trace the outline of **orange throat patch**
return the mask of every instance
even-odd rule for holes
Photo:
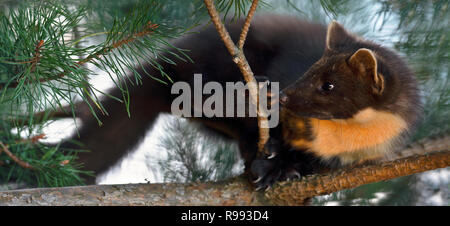
[[[402,133],[407,129],[407,123],[398,115],[388,112],[375,110],[371,108],[367,108],[357,113],[354,117],[344,120],[331,120],[309,119],[311,134],[313,139],[308,141],[305,139],[296,139],[289,141],[293,147],[304,148],[311,152],[326,159],[335,157],[339,157],[342,163],[349,164],[354,162],[375,159],[379,158],[385,155],[400,138]]]

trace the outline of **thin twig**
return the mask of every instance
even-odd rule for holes
[[[41,48],[44,44],[44,40],[40,40],[35,49],[35,54],[34,59],[31,66],[30,72],[34,72],[35,69],[38,63],[40,58],[40,54]]]
[[[80,101],[73,104],[72,106],[66,106],[54,111],[41,111],[36,113],[35,112],[31,120],[27,115],[18,115],[7,117],[2,118],[1,120],[9,121],[10,122],[14,124],[24,125],[26,124],[30,124],[41,123],[40,119],[45,118],[43,117],[50,119],[56,119],[73,118],[73,117],[83,113],[84,112],[80,111],[80,110],[85,103]],[[72,112],[72,107],[73,105],[73,108],[74,112]]]
[[[251,103],[257,105],[257,115],[259,131],[259,138],[258,147],[259,153],[263,152],[265,143],[266,143],[269,137],[268,121],[267,117],[265,113],[259,106],[258,97],[259,89],[253,73],[248,63],[242,50],[237,48],[230,36],[227,30],[221,20],[214,4],[213,0],[204,0],[207,9],[213,23],[227,49],[233,58],[233,60],[239,68],[244,78],[248,85],[249,89]],[[246,20],[247,29],[244,24],[243,32],[240,36],[244,42],[248,30],[250,25],[251,20],[257,5],[257,0],[254,0]]]
[[[40,40],[36,46],[35,49],[35,53],[33,57],[30,60],[17,62],[9,61],[5,60],[1,60],[0,63],[18,64],[24,64],[33,63],[31,64],[37,63],[38,59],[38,58],[40,55],[40,49],[43,45],[44,44],[44,40]]]
[[[7,155],[15,162],[20,166],[23,168],[28,169],[33,169],[35,168],[28,163],[21,160],[9,151],[8,147],[4,143],[0,141],[0,147],[3,149],[0,149],[0,154],[3,151]]]
[[[36,135],[26,139],[22,139],[18,141],[16,141],[16,144],[28,143],[32,143],[35,144],[39,142],[39,140],[46,138],[46,135],[44,134],[39,134],[37,135]]]
[[[251,21],[256,10],[258,4],[258,0],[253,0],[252,4],[250,8],[244,24],[241,32],[239,41],[238,42],[238,48],[241,50],[239,51],[243,51],[243,47],[245,43],[246,38],[250,27]]]
[[[231,38],[223,23],[222,23],[218,13],[214,5],[213,0],[204,0],[207,9],[213,23],[221,38],[229,52],[233,57],[233,59],[237,64],[236,60],[239,50],[236,49],[236,47]]]

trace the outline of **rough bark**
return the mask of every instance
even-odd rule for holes
[[[377,164],[355,167],[321,175],[313,175],[297,181],[285,182],[280,182],[267,192],[254,190],[246,178],[240,177],[220,182],[181,184],[140,184],[118,185],[105,185],[70,187],[29,189],[0,192],[0,205],[237,205],[241,206],[260,205],[303,205],[305,199],[319,195],[327,194],[344,189],[354,188],[361,185],[408,175],[450,166],[450,147],[449,136],[431,141],[426,140],[402,151],[402,153],[426,153],[421,155],[414,155],[404,158]]]
[[[342,190],[352,188],[371,183],[409,175],[426,171],[450,166],[450,151],[440,151],[424,155],[418,155],[389,162],[378,165],[370,165],[363,167],[359,167],[341,170],[325,175],[314,175],[299,181],[289,182],[282,182],[275,185],[273,189],[269,190],[265,195],[273,204],[280,205],[299,205],[303,204],[305,200],[311,197],[328,194]]]

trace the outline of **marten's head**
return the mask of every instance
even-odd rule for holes
[[[287,109],[300,116],[322,119],[343,119],[350,118],[361,110],[378,104],[381,99],[384,99],[386,80],[379,67],[379,63],[375,52],[369,47],[377,45],[363,40],[345,30],[341,25],[336,22],[332,22],[328,28],[326,42],[326,47],[322,58],[317,62],[297,81],[292,85],[284,89],[280,97],[280,103]]]
[[[379,158],[391,150],[393,145],[399,144],[416,123],[421,111],[421,106],[417,84],[412,73],[403,60],[396,54],[388,49],[351,34],[336,22],[329,24],[326,40],[326,45],[322,58],[311,67],[298,81],[286,88],[280,96],[280,101],[284,115],[281,120],[288,120],[288,128],[302,131],[306,128],[311,137],[307,140],[303,137],[287,140],[292,147],[307,148],[318,156],[328,159],[338,157],[341,163],[345,164],[357,161]],[[305,118],[308,126],[305,128]]]

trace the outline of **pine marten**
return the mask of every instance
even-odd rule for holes
[[[417,84],[411,72],[399,56],[387,49],[348,32],[338,22],[332,22],[328,28],[323,56],[302,76],[293,84],[285,88],[280,95],[282,125],[271,131],[271,137],[266,146],[271,154],[267,159],[256,160],[252,166],[253,174],[257,176],[255,182],[261,187],[269,186],[277,180],[283,180],[357,163],[371,162],[382,158],[402,142],[417,123],[421,113],[421,106]]]
[[[194,120],[224,136],[238,141],[241,155],[245,162],[246,171],[253,175],[259,187],[271,185],[275,181],[289,178],[293,175],[307,175],[333,163],[344,164],[375,158],[382,155],[412,127],[418,118],[420,105],[416,83],[410,70],[396,54],[384,48],[350,34],[335,22],[328,27],[289,16],[271,15],[259,15],[254,18],[244,47],[244,53],[255,75],[263,76],[271,82],[278,82],[282,93],[280,101],[282,105],[281,124],[271,130],[271,137],[267,146],[276,156],[256,159],[258,136],[257,119],[248,117],[223,118],[217,117],[201,117]],[[78,115],[82,122],[79,132],[72,139],[80,141],[89,152],[79,153],[79,160],[87,170],[98,174],[106,170],[137,144],[160,113],[170,113],[171,102],[178,96],[171,93],[171,86],[161,84],[147,75],[157,76],[160,72],[148,63],[135,69],[142,77],[142,85],[129,88],[130,102],[129,106],[130,118],[123,103],[111,98],[102,99],[102,104],[109,114],[97,114],[103,125],[99,127],[97,120],[88,113]],[[194,74],[202,73],[204,82],[215,81],[219,83],[242,81],[242,76],[213,26],[209,26],[173,42],[176,47],[189,50],[188,54],[194,63],[174,58],[175,65],[159,60],[161,65],[174,82],[183,81],[193,85]],[[243,20],[226,25],[234,41],[238,40]],[[117,97],[121,97],[121,91],[114,87],[109,93]],[[81,148],[68,141],[61,145],[67,148]],[[93,183],[95,178],[88,178],[87,183]],[[88,112],[86,106],[77,111]]]

